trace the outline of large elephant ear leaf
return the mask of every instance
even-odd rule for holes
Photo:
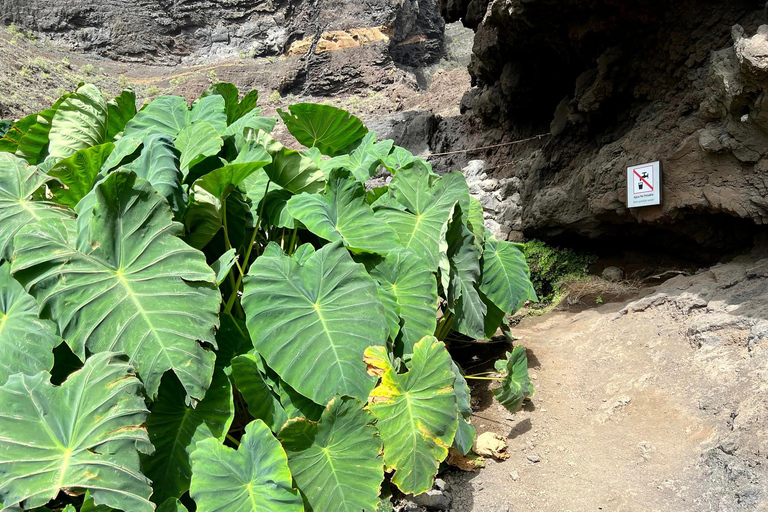
[[[430,489],[440,463],[446,458],[457,429],[459,413],[454,392],[454,374],[452,370],[452,360],[443,343],[431,336],[427,336],[417,343],[407,373],[398,374],[385,357],[376,351],[368,351],[366,359],[370,372],[383,375],[381,382],[370,394],[368,407],[377,419],[377,426],[384,444],[384,458],[387,469],[395,471],[392,481],[405,493],[420,494]]]
[[[272,162],[271,156],[262,148],[260,152],[254,151],[250,161],[241,163],[232,163],[219,168],[206,174],[194,183],[222,200],[226,198],[233,189],[239,185],[257,171]]]
[[[53,118],[49,135],[49,157],[56,158],[67,158],[79,150],[102,144],[107,142],[108,124],[108,106],[102,94],[97,87],[91,84],[86,84],[65,99],[58,108]]]
[[[303,504],[298,492],[293,487],[285,451],[262,420],[254,420],[245,427],[245,431],[237,451],[211,439],[200,441],[192,455],[192,476],[190,494],[196,503],[198,512],[303,512]]]
[[[60,218],[72,218],[71,212],[53,203],[42,201],[33,201],[32,196],[37,190],[52,178],[44,174],[36,166],[31,166],[24,160],[9,153],[0,153],[0,259],[10,260],[13,254],[13,239],[16,233],[25,226],[47,219]]]
[[[10,276],[10,263],[0,264],[0,384],[4,383],[11,374],[18,373],[33,375],[42,371],[50,371],[54,363],[53,350],[61,341],[56,332],[56,326],[51,321],[38,319],[39,308],[33,297],[26,293],[21,285]]]
[[[117,134],[123,131],[128,121],[132,119],[137,113],[135,92],[131,89],[125,89],[117,96],[107,103],[108,112],[107,133],[107,140],[113,140]]]
[[[373,212],[365,200],[365,190],[363,185],[341,173],[334,171],[331,175],[325,194],[301,194],[293,197],[287,202],[288,213],[307,227],[309,231],[324,239],[331,241],[341,241],[353,251],[359,251],[385,254],[399,245],[398,235],[382,220],[374,216]]]
[[[152,491],[149,480],[140,473],[137,452],[151,453],[153,449],[143,425],[148,413],[141,395],[142,384],[133,374],[133,369],[117,354],[105,352],[89,357],[82,369],[74,373],[60,386],[51,385],[48,373],[39,373],[33,376],[14,374],[0,390],[0,456],[0,502],[10,510],[22,503],[25,510],[45,505],[62,491],[90,490],[95,502],[125,511],[152,512],[155,506],[148,500]]]
[[[182,226],[172,221],[172,213],[166,201],[145,180],[137,179],[133,172],[115,171],[93,189],[92,210],[82,210],[85,200],[78,205],[79,221],[48,219],[24,228],[16,237],[18,247],[12,268],[14,275],[38,301],[44,314],[57,322],[61,333],[75,353],[82,358],[86,346],[92,354],[108,350],[119,350],[128,354],[145,384],[149,397],[156,396],[162,375],[172,368],[191,399],[202,399],[210,382],[213,370],[214,354],[199,343],[216,344],[213,334],[218,322],[220,295],[215,283],[215,276],[202,253],[191,248],[175,235],[180,233]]]
[[[37,123],[39,114],[32,114],[15,122],[4,134],[0,142],[0,152],[7,152],[14,153],[18,150],[19,144],[23,137],[27,134],[31,127]]]
[[[48,173],[48,175],[55,178],[65,186],[61,187],[52,186],[53,201],[74,209],[78,202],[90,192],[97,180],[102,166],[114,149],[114,144],[106,143],[80,150],[69,157],[58,161]]]
[[[36,122],[30,126],[18,142],[18,147],[15,153],[26,160],[31,164],[36,165],[41,163],[47,158],[49,151],[49,138],[52,122],[56,112],[61,105],[71,94],[68,93],[60,98],[52,107],[37,114]]]
[[[264,254],[253,263],[246,279],[242,301],[254,346],[272,368],[291,386],[317,403],[327,403],[336,393],[365,399],[375,382],[367,373],[362,359],[365,348],[370,345],[385,345],[388,331],[382,304],[377,298],[376,285],[361,265],[354,262],[346,249],[338,242],[324,246],[301,265],[273,243],[268,246]],[[324,368],[321,373],[313,368]]]
[[[386,196],[382,196],[383,206],[376,208],[376,215],[392,227],[398,235],[402,246],[411,249],[419,256],[425,259],[433,269],[437,269],[440,250],[439,243],[441,232],[450,219],[454,206],[458,201],[461,206],[469,204],[469,190],[461,173],[450,173],[440,178],[433,178],[425,168],[415,168],[401,171],[393,178]]]
[[[237,388],[247,403],[249,413],[255,418],[264,421],[274,433],[278,432],[288,419],[287,414],[280,401],[279,390],[275,390],[267,380],[266,373],[261,357],[257,354],[244,354],[233,359],[231,372]]]
[[[387,292],[394,296],[399,316],[402,321],[401,338],[403,345],[403,353],[412,353],[414,345],[424,337],[435,332],[438,302],[437,289],[437,282],[432,270],[424,260],[416,256],[411,250],[400,248],[387,254],[386,259],[369,264],[369,272]]]
[[[508,410],[513,413],[517,412],[521,407],[524,399],[532,397],[534,393],[533,385],[529,376],[527,356],[525,347],[519,345],[514,348],[512,352],[508,352],[506,360],[497,361],[495,365],[497,371],[504,375],[501,386],[493,390],[494,395],[499,402]]]
[[[223,140],[218,134],[216,129],[209,123],[205,121],[200,121],[186,127],[179,133],[175,143],[177,148],[181,153],[180,166],[182,172],[185,177],[188,173],[190,168],[201,161],[210,156],[216,155],[220,150],[223,144]]]
[[[262,145],[272,157],[272,163],[265,167],[265,171],[271,180],[282,188],[297,194],[304,192],[311,193],[321,192],[325,186],[325,176],[312,159],[297,151],[287,149],[265,132],[260,131],[257,136],[257,142]]]
[[[13,121],[4,119],[0,119],[0,138],[4,137],[6,133],[10,130],[13,125]]]
[[[290,422],[281,430],[279,436],[288,458],[288,464],[296,484],[308,505],[307,509],[316,512],[345,512],[375,511],[383,477],[383,462],[380,456],[382,444],[376,429],[372,424],[375,420],[371,413],[363,409],[362,405],[357,399],[336,397],[326,407],[318,424],[301,417]]]
[[[457,205],[446,237],[448,244],[447,256],[450,263],[449,274],[450,278],[447,293],[448,305],[455,315],[454,329],[475,339],[483,339],[485,335],[485,320],[487,308],[481,297],[477,287],[480,281],[480,251],[474,242],[475,238],[473,233],[467,227],[462,217],[461,207]]]
[[[289,106],[290,113],[278,109],[278,112],[291,134],[304,146],[318,148],[322,154],[333,157],[339,154],[348,153],[369,131],[360,120],[348,112],[331,106],[308,103],[300,103]]]
[[[252,90],[240,101],[238,88],[232,83],[221,82],[213,85],[202,95],[204,97],[214,95],[219,95],[224,99],[227,118],[227,124],[230,125],[255,109],[258,101],[258,94],[257,90]]]
[[[152,500],[157,504],[161,504],[168,499],[179,497],[188,490],[192,473],[190,457],[199,441],[211,438],[223,442],[235,416],[235,410],[231,384],[224,367],[229,361],[225,361],[216,366],[211,384],[204,399],[194,407],[184,404],[185,390],[172,373],[168,373],[163,377],[157,400],[151,406],[147,426],[150,439],[156,449],[155,455],[142,457],[142,471],[152,480],[154,489]]]
[[[180,168],[180,153],[176,148],[173,141],[169,136],[159,133],[152,133],[143,138],[143,147],[139,157],[124,168],[135,172],[139,178],[147,180],[169,203],[173,212],[178,216],[183,213],[187,205],[187,195],[182,185],[184,176]]]
[[[499,309],[508,314],[513,314],[528,300],[538,300],[530,278],[530,272],[521,245],[497,240],[490,232],[486,235],[484,252],[482,258],[482,280],[480,284],[480,289],[486,297],[492,301]]]
[[[188,123],[189,112],[187,103],[184,98],[176,96],[162,96],[151,102],[126,123],[124,130],[124,137],[153,132],[159,132],[175,138]]]
[[[452,361],[452,370],[456,378],[454,385],[454,392],[456,399],[459,412],[459,421],[453,447],[462,455],[466,455],[472,449],[475,439],[476,432],[475,428],[470,422],[472,413],[470,389],[462,371],[458,365]]]
[[[380,166],[380,160],[388,155],[392,150],[394,142],[390,139],[376,143],[376,132],[369,132],[362,140],[356,149],[350,153],[347,167],[357,180],[363,183],[376,174]]]

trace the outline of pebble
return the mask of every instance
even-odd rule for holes
[[[529,455],[526,456],[526,457],[529,461],[533,463],[537,463],[541,461],[541,460],[537,455],[531,454]]]
[[[510,476],[513,481],[517,481],[519,477],[519,474],[517,470],[513,470],[510,472]]]

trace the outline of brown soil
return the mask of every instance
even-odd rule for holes
[[[768,430],[765,376],[768,369],[768,348],[764,339],[755,343],[754,327],[764,321],[760,307],[766,299],[760,283],[745,277],[752,261],[719,266],[698,276],[676,278],[656,289],[645,289],[645,298],[634,302],[605,304],[579,313],[560,311],[523,320],[512,332],[526,348],[536,396],[514,416],[492,400],[488,381],[474,381],[472,395],[477,402],[473,422],[480,433],[491,431],[507,437],[512,457],[503,462],[487,461],[486,467],[476,474],[450,469],[444,477],[452,486],[454,512],[500,512],[530,510],[553,511],[693,511],[768,510],[766,444]],[[734,306],[749,296],[750,312]],[[498,358],[508,346],[496,347]],[[493,358],[493,352],[479,356]]]

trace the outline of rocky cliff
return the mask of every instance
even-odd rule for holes
[[[434,0],[365,0],[358,2],[339,2],[331,0],[115,0],[108,2],[97,0],[0,0],[0,21],[42,33],[68,45],[74,50],[97,53],[110,58],[131,62],[172,64],[244,54],[253,57],[281,56],[290,51],[316,52],[319,56],[329,49],[353,46],[375,45],[397,62],[406,65],[419,65],[441,57],[444,24]]]
[[[756,227],[768,223],[768,58],[768,27],[763,2],[738,1],[580,0],[441,0],[441,8],[448,21],[459,19],[476,31],[470,70],[474,86],[462,104],[488,126],[502,128],[507,140],[550,131],[545,143],[513,146],[488,159],[497,170],[491,177],[508,180],[502,196],[521,195],[511,210],[497,215],[532,236],[582,235],[590,238],[616,236],[652,241],[668,247],[686,240],[700,247],[723,249],[751,239]],[[626,166],[661,159],[664,173],[662,206],[630,210],[626,206]]]

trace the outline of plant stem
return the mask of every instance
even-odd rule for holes
[[[454,313],[447,309],[440,322],[437,327],[435,337],[439,340],[443,341],[447,337],[451,330],[452,325],[454,320]]]
[[[464,376],[465,379],[482,380],[498,381],[502,381],[504,379],[502,378],[487,377],[471,376]]]
[[[226,202],[225,198],[222,203],[223,227],[224,231],[225,247],[228,252],[231,248],[231,245],[228,233],[227,219]],[[230,272],[228,272],[228,277],[230,285],[232,288],[232,294],[236,296],[235,279],[233,273],[230,268]]]
[[[265,190],[264,198],[261,204],[257,221],[245,255],[244,262],[238,278],[233,287],[232,295],[230,297],[226,305],[225,310],[226,313],[230,313],[237,297],[238,292],[244,276],[249,269],[249,262],[251,253],[262,221],[264,205],[271,181],[268,181]]]
[[[293,232],[289,246],[289,252],[288,254],[292,256],[295,251],[298,233],[298,228],[294,228]]]
[[[226,434],[226,438],[234,444],[239,447],[241,443],[236,439],[229,434]]]

